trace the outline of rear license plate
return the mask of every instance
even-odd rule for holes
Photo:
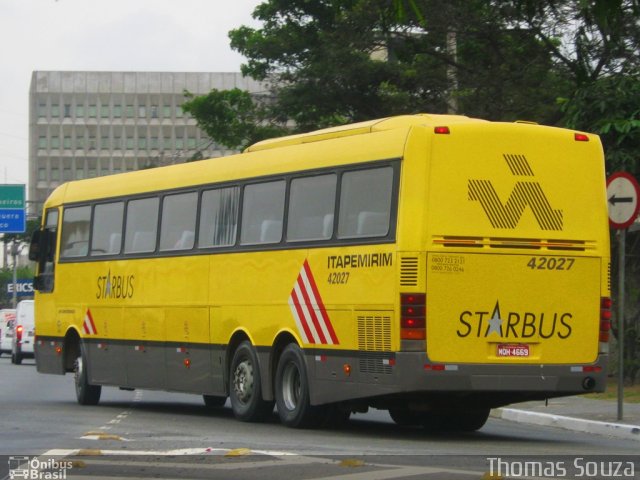
[[[530,353],[529,345],[525,344],[499,344],[497,347],[497,357],[529,357]]]

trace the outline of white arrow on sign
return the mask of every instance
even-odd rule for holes
[[[637,182],[633,176],[625,172],[618,172],[607,179],[607,193],[609,217],[610,223],[613,228],[624,229],[630,226],[637,217],[640,209],[640,205],[638,200],[640,195],[640,188]]]

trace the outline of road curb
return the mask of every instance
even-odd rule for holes
[[[608,436],[630,440],[640,441],[640,426],[627,424],[622,424],[590,420],[551,414],[508,408],[500,408],[492,411],[492,416],[494,417],[516,422],[544,426],[551,426],[586,433]]]

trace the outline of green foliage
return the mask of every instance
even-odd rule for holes
[[[185,96],[190,99],[182,105],[182,109],[196,118],[200,127],[213,139],[219,143],[231,149],[240,149],[258,141],[276,136],[282,135],[283,127],[267,121],[264,107],[252,98],[248,92],[237,89],[222,91],[214,89],[207,95],[195,96],[185,91]],[[198,160],[203,158],[196,155],[190,160]]]
[[[640,177],[640,74],[627,76],[611,76],[599,79],[593,83],[577,89],[571,100],[564,102],[565,123],[568,127],[597,133],[601,136],[607,159],[607,166],[610,173],[621,170],[633,173],[636,177]]]

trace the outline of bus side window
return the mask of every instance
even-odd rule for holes
[[[125,253],[146,253],[155,252],[158,221],[159,198],[154,197],[129,201],[127,208],[127,212],[125,234]]]
[[[188,250],[193,248],[195,239],[195,229],[197,209],[197,200],[198,194],[194,192],[179,194],[166,196],[163,201],[160,242],[160,251],[177,250]]]
[[[87,255],[89,250],[89,239],[91,212],[91,206],[74,207],[65,208],[63,215],[61,242],[61,258],[69,258],[82,257]]]
[[[389,167],[347,172],[342,175],[339,216],[338,237],[342,239],[368,237],[385,237],[389,232],[393,184],[393,169]]]
[[[198,240],[198,247],[203,248],[214,247],[231,246],[236,243],[240,188],[238,187],[230,187],[211,190],[203,191],[201,202],[201,209]]]
[[[287,241],[297,241],[326,240],[331,238],[333,231],[333,220],[335,208],[335,201],[337,178],[335,174],[293,179],[291,183],[287,232]]]
[[[91,245],[91,256],[106,255],[112,255],[119,254],[121,250],[121,243],[123,224],[124,202],[117,202],[113,203],[101,204],[95,206]]]
[[[241,244],[246,245],[258,244],[279,243],[282,238],[282,227],[285,199],[285,180],[247,185],[244,190],[241,235]]]

